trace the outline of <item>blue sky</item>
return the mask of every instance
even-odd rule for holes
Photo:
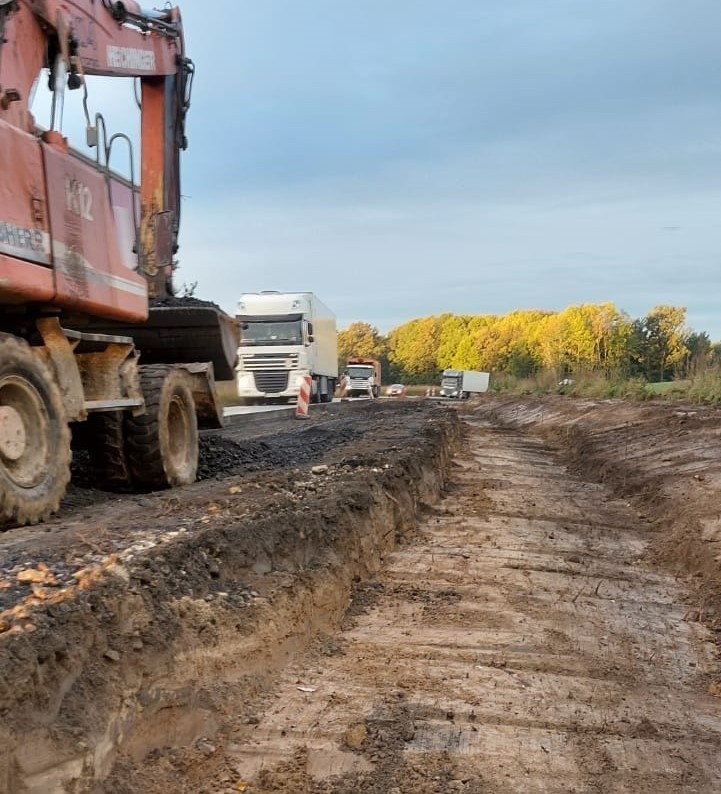
[[[232,313],[239,293],[264,289],[314,291],[336,312],[341,329],[356,320],[370,322],[383,333],[411,319],[444,312],[502,314],[515,309],[560,310],[571,304],[610,302],[637,318],[658,304],[686,305],[688,326],[721,341],[721,5],[711,0],[502,0],[362,0],[295,0],[188,0],[182,7],[188,52],[197,70],[188,125],[190,148],[183,154],[183,209],[178,282],[198,283],[195,295],[215,301]]]

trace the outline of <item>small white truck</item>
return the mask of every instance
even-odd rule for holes
[[[282,403],[298,396],[304,376],[311,376],[311,402],[331,402],[338,378],[337,339],[336,319],[334,313],[311,292],[292,293],[273,291],[245,293],[239,297],[236,317],[240,331],[240,342],[236,366],[236,384],[238,396],[242,404]]]
[[[458,399],[467,399],[472,394],[486,392],[489,384],[489,372],[463,370],[447,369],[442,372],[441,386],[438,394],[442,397]]]

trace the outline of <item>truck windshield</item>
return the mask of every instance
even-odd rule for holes
[[[370,377],[373,373],[373,368],[368,366],[349,366],[347,369],[348,375],[352,378],[366,378]]]
[[[248,345],[270,345],[301,344],[303,340],[302,333],[301,320],[285,322],[243,322],[241,329],[241,344]]]

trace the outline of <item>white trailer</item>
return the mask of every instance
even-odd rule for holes
[[[338,377],[337,342],[336,319],[334,313],[311,292],[285,293],[274,290],[256,293],[245,293],[240,296],[236,317],[240,327],[240,343],[236,367],[236,383],[238,396],[243,404],[285,402],[297,397],[304,377],[311,376],[311,402],[331,402]]]
[[[489,383],[489,372],[484,372],[463,370],[447,369],[442,373],[441,387],[439,393],[441,397],[445,397],[457,399],[467,399],[471,394],[482,393],[487,391]]]

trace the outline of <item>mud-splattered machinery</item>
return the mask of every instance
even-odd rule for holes
[[[144,11],[132,0],[0,0],[0,259],[0,524],[38,522],[57,510],[69,481],[73,430],[82,426],[99,484],[148,490],[186,484],[196,479],[199,428],[223,422],[213,378],[231,379],[238,340],[234,321],[209,302],[177,299],[172,285],[180,217],[180,152],[186,148],[185,126],[194,69],[185,52],[180,10]],[[135,78],[140,115],[140,154],[137,168],[133,142],[128,134],[109,134],[102,114],[88,114],[88,78],[92,76]],[[88,144],[95,149],[95,159],[72,149],[62,131],[59,111],[66,91],[83,91]],[[39,80],[48,79],[53,112],[49,129],[38,128],[31,112],[31,96]],[[122,145],[130,152],[131,177],[122,176],[109,168],[112,148]]]

